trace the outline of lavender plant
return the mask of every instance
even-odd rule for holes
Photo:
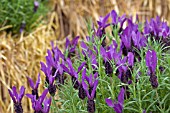
[[[169,104],[170,102],[170,68],[169,70],[170,63],[169,46],[170,28],[166,22],[161,22],[159,18],[153,19],[149,22],[147,20],[142,29],[137,19],[134,23],[132,18],[128,18],[124,15],[119,17],[114,10],[104,17],[101,17],[98,22],[98,26],[96,29],[94,26],[88,25],[89,36],[85,37],[87,41],[81,41],[79,46],[77,45],[79,37],[76,37],[71,41],[66,37],[66,48],[63,54],[56,45],[56,48],[52,42],[52,49],[47,51],[48,55],[46,57],[46,64],[41,61],[41,69],[44,73],[46,77],[46,81],[45,81],[47,89],[45,89],[42,95],[39,98],[36,93],[28,94],[27,95],[32,101],[34,112],[40,112],[47,113],[51,107],[51,112],[58,113],[113,113],[111,112],[120,113],[145,113],[149,112],[156,113],[166,113],[170,112]],[[28,79],[33,90],[33,92],[38,92],[39,79],[39,75],[35,86],[30,78]],[[48,91],[52,98],[44,100]],[[112,29],[112,33],[107,33],[108,26]],[[113,21],[109,24],[109,18]],[[110,42],[105,41],[108,38]],[[56,91],[58,91],[58,95],[56,95]]]
[[[6,30],[7,32],[11,31],[13,34],[20,33],[24,31],[28,32],[27,33],[31,31],[39,25],[42,21],[37,22],[37,21],[41,16],[45,16],[45,15],[47,12],[48,7],[47,5],[48,1],[46,0],[1,0],[0,3],[0,27],[8,26],[12,26]]]
[[[17,90],[15,86],[14,87],[13,85],[12,90],[10,90],[8,89],[10,96],[12,99],[14,103],[14,109],[16,113],[23,113],[22,103],[21,102],[25,92],[25,89],[23,85],[20,89],[20,94],[17,93]]]

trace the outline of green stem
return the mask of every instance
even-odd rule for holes
[[[53,106],[52,113],[59,113],[59,109],[55,101],[55,99],[53,95],[52,98],[52,104]]]
[[[138,88],[137,87],[138,92],[138,96],[139,100],[138,98],[139,103],[139,107],[140,111],[138,112],[142,113],[143,112],[142,107],[141,97],[141,93],[140,90],[141,92],[139,84],[136,84],[139,86],[137,86]],[[139,83],[141,81],[137,82]]]
[[[133,93],[135,100],[136,98],[136,90],[135,85],[137,84],[133,83]]]
[[[110,83],[112,87],[111,88],[115,90],[112,90],[111,94],[112,93],[113,100],[115,97],[115,91],[116,93],[115,88],[116,84],[115,83],[115,79],[110,78]],[[113,74],[112,77],[114,76]]]
[[[55,113],[56,109],[56,105],[54,97],[52,97],[52,103],[53,107],[52,105],[53,109],[52,107],[52,113]],[[57,113],[58,113],[58,112],[57,111]]]
[[[101,42],[100,41],[102,40],[99,40],[98,47],[98,54],[99,52],[98,57],[99,69],[98,68],[99,74],[102,78],[101,71],[101,61],[100,52],[100,48]]]
[[[72,98],[72,105],[69,106],[72,106],[72,110],[73,112],[71,113],[77,113],[76,110],[75,106],[74,105],[74,100]]]
[[[156,98],[158,99],[159,105],[162,111],[162,106],[160,100],[157,90],[156,88]]]

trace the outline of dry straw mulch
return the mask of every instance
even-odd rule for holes
[[[23,84],[26,88],[26,93],[30,93],[31,91],[26,76],[29,76],[35,80],[37,79],[37,76],[40,71],[40,61],[45,61],[46,50],[51,48],[50,41],[53,40],[53,41],[57,39],[56,36],[57,34],[52,29],[53,24],[52,21],[49,21],[48,25],[42,25],[40,26],[34,31],[27,36],[23,36],[23,34],[20,34],[22,35],[16,37],[12,37],[11,34],[7,34],[6,32],[1,32],[0,35],[0,96],[0,113],[13,113],[13,103],[9,96],[7,88],[8,89],[9,89],[13,86],[17,86],[17,88],[21,87]],[[23,103],[22,101],[24,112],[24,113],[28,112],[30,113],[32,108],[31,109],[31,104],[28,100],[27,98],[23,98]],[[51,16],[52,17],[48,20],[54,20],[58,21],[56,18],[57,13],[52,13]],[[41,93],[44,90],[43,85],[41,85],[40,90]],[[41,78],[44,78],[43,75],[41,74]],[[40,84],[43,84],[42,80]],[[57,27],[59,26],[55,25],[57,29]]]
[[[53,5],[54,9],[57,13],[59,18],[60,25],[61,37],[67,36],[69,34],[72,36],[80,35],[84,38],[87,34],[86,23],[90,18],[95,22],[99,19],[100,16],[104,16],[112,10],[114,9],[119,15],[127,14],[129,16],[133,16],[134,20],[136,16],[136,13],[139,17],[140,22],[145,22],[146,19],[149,19],[158,16],[162,17],[162,19],[170,21],[170,12],[169,14],[170,8],[170,0],[53,0]]]
[[[26,93],[31,91],[27,81],[26,76],[29,76],[36,81],[37,75],[40,71],[40,61],[45,61],[46,50],[50,48],[50,40],[57,40],[57,44],[60,48],[64,48],[64,44],[65,42],[64,37],[69,36],[69,38],[80,35],[83,40],[87,34],[86,22],[91,18],[94,23],[101,16],[103,16],[110,12],[113,8],[121,15],[125,13],[129,15],[133,15],[135,17],[138,13],[140,21],[145,22],[143,21],[147,18],[155,17],[157,14],[167,20],[170,20],[170,13],[168,13],[170,10],[170,0],[52,0],[51,5],[53,8],[53,10],[50,14],[50,18],[47,19],[47,24],[39,26],[35,31],[26,36],[20,35],[14,38],[10,33],[8,34],[1,30],[8,28],[8,25],[4,28],[0,28],[0,113],[13,113],[13,105],[12,101],[9,96],[7,89],[15,85],[19,88],[20,86],[24,85],[26,88]],[[28,113],[32,112],[31,104],[27,98],[23,98],[23,105],[24,113]],[[40,88],[41,93],[43,89],[43,83]],[[44,78],[42,73],[40,78]]]

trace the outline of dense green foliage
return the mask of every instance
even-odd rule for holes
[[[19,33],[21,27],[25,22],[25,25],[24,30],[28,32],[32,31],[35,27],[37,27],[39,23],[40,23],[42,19],[38,20],[40,18],[44,16],[47,12],[47,4],[48,0],[38,0],[39,4],[39,8],[38,6],[36,13],[34,10],[34,0],[0,0],[0,27],[5,27],[3,26],[11,25],[11,27],[6,31],[12,31],[14,33]]]

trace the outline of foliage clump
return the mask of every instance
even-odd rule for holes
[[[119,17],[114,10],[104,17],[100,17],[97,28],[90,25],[88,27],[89,34],[86,38],[86,41],[81,41],[79,47],[78,44],[79,36],[75,37],[71,42],[67,37],[66,40],[65,51],[61,52],[57,46],[52,43],[52,49],[47,51],[46,62],[41,62],[41,69],[45,75],[45,89],[41,96],[39,97],[38,87],[40,79],[40,75],[38,75],[38,79],[35,86],[33,81],[28,76],[28,80],[33,90],[31,94],[26,94],[27,97],[30,98],[35,112],[48,113],[50,110],[55,113],[64,113],[62,112],[71,113],[111,113],[114,111],[117,113],[137,113],[156,112],[166,113],[170,112],[169,104],[170,102],[170,68],[169,70],[170,62],[170,56],[168,52],[170,45],[169,41],[170,33],[170,28],[166,22],[161,22],[160,18],[152,19],[149,23],[147,20],[141,29],[138,22],[138,21],[133,22],[132,18],[128,18],[124,15]],[[14,87],[12,97],[15,106],[16,89]],[[110,34],[105,29],[109,27],[113,28]],[[58,90],[59,98],[56,99],[56,91]],[[51,96],[49,99],[46,96],[48,92]],[[112,21],[110,24],[108,21],[111,16]],[[126,22],[127,26],[123,27]],[[107,39],[110,41],[107,43]]]
[[[48,0],[0,0],[0,27],[4,27],[8,26],[8,29],[5,30],[9,31],[13,31],[11,32],[15,34],[17,33],[21,33],[24,29],[26,32],[30,32],[31,31],[38,26],[39,23],[41,23],[40,18],[44,18],[42,17],[47,13],[48,9],[48,8],[47,4]]]

